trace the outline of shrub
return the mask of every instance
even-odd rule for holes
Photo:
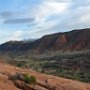
[[[30,83],[30,76],[27,74],[22,75],[24,76],[24,80],[26,83]]]
[[[30,82],[31,84],[35,84],[36,82],[36,77],[34,76],[30,76]]]
[[[23,67],[25,65],[21,63],[18,63],[17,66],[19,67]]]
[[[34,76],[30,76],[29,74],[25,74],[23,75],[24,77],[24,81],[27,83],[31,84],[35,84],[36,82],[36,77]]]

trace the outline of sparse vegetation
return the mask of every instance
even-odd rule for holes
[[[82,52],[84,51],[80,52],[76,52],[70,53],[72,52],[58,53],[57,55],[53,56],[55,54],[51,55],[50,53],[50,58],[48,53],[48,55],[44,54],[39,56],[38,54],[38,57],[33,55],[32,56],[28,56],[27,54],[28,57],[27,58],[25,57],[26,55],[18,55],[17,57],[17,54],[14,58],[14,61],[11,60],[9,63],[16,65],[16,66],[19,65],[19,67],[24,67],[28,66],[28,69],[29,67],[32,71],[33,70],[47,74],[54,75],[60,77],[62,77],[72,79],[81,81],[86,82],[90,82],[90,52],[84,52],[86,51]],[[10,61],[10,58],[9,59]]]
[[[24,81],[27,83],[30,83],[30,75],[28,74],[24,74],[23,77],[24,77]]]
[[[30,83],[32,84],[36,84],[36,77],[34,76],[30,76]]]
[[[17,66],[19,67],[23,67],[25,65],[21,63],[18,63]]]
[[[31,84],[35,84],[36,82],[36,77],[34,76],[30,76],[29,74],[25,74],[23,75],[24,77],[24,81],[27,83]]]

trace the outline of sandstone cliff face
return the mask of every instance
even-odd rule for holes
[[[37,41],[39,42],[35,42],[35,46],[34,49],[38,50],[36,51],[43,50],[41,51],[48,50],[53,50],[57,51],[61,50],[64,51],[71,50],[72,51],[73,50],[74,51],[86,49],[90,49],[90,29],[84,29],[80,30],[76,30],[68,32],[63,33],[59,33],[45,36],[39,40]]]
[[[59,50],[62,49],[63,46],[68,43],[68,41],[66,35],[62,34],[64,35],[60,35],[57,39],[54,45],[55,50]]]

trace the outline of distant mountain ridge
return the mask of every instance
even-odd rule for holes
[[[86,49],[90,50],[90,28],[86,28],[86,29],[73,30],[68,32],[58,33],[44,36],[40,39],[38,39],[34,41],[29,41],[25,42],[21,41],[10,41],[0,45],[0,52],[12,52],[17,51],[15,52],[24,51],[35,51],[39,52],[52,51],[78,51]]]

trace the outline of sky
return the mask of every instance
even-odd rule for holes
[[[90,0],[0,0],[0,44],[6,42],[10,40],[21,40],[34,39],[42,37],[44,35],[46,35],[59,32],[64,32],[69,31],[74,29],[89,28],[90,26]]]

